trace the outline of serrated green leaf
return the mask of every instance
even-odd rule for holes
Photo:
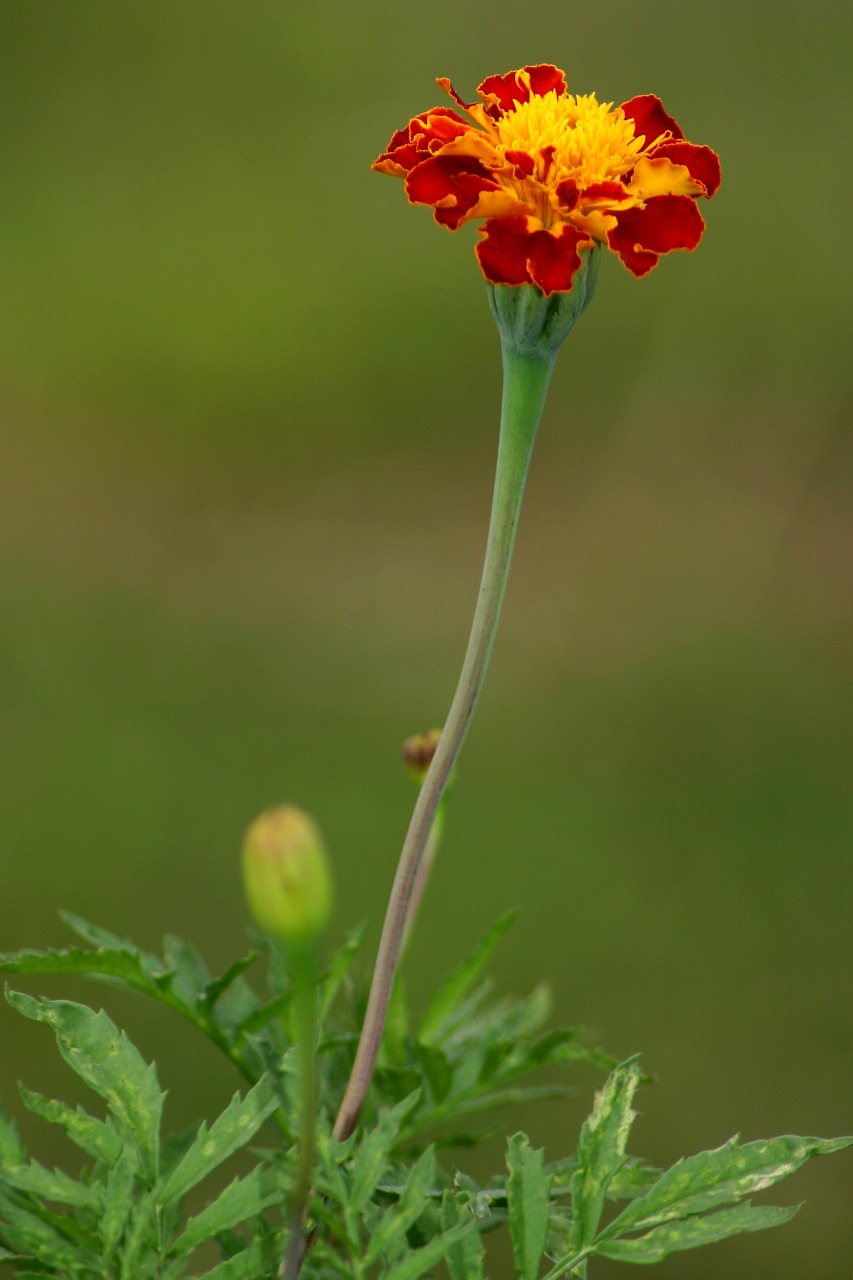
[[[228,1106],[209,1128],[202,1123],[191,1146],[166,1180],[159,1193],[159,1202],[164,1205],[183,1195],[233,1154],[251,1140],[278,1105],[278,1096],[272,1076],[266,1075],[243,1098],[239,1093],[235,1094]]]
[[[222,996],[236,981],[256,960],[258,955],[257,951],[251,951],[245,956],[232,963],[220,976],[208,982],[199,998],[200,1002],[208,1012],[212,1011]]]
[[[507,1145],[507,1165],[509,1173],[506,1186],[508,1202],[508,1219],[517,1273],[521,1280],[536,1280],[545,1245],[549,1216],[550,1179],[544,1171],[544,1152],[532,1149],[526,1136],[520,1133],[510,1138]]]
[[[245,1249],[217,1265],[211,1270],[204,1273],[199,1280],[257,1280],[261,1277],[274,1276],[283,1255],[284,1247],[284,1232],[276,1231],[255,1240]]]
[[[60,910],[59,915],[63,922],[77,935],[97,948],[102,948],[114,950],[135,950],[135,946],[130,940],[121,938],[107,929],[92,923],[73,912],[65,910]]]
[[[35,1213],[22,1206],[0,1188],[0,1217],[3,1223],[4,1238],[15,1253],[31,1262],[50,1264],[59,1275],[64,1270],[73,1276],[98,1275],[100,1270],[97,1257],[68,1237],[44,1212]]]
[[[120,1137],[111,1120],[102,1121],[90,1115],[78,1105],[74,1110],[62,1102],[49,1099],[36,1092],[20,1087],[20,1094],[23,1104],[35,1115],[64,1129],[69,1139],[96,1161],[111,1166],[118,1158],[122,1146]]]
[[[135,1165],[129,1149],[125,1149],[115,1164],[110,1170],[104,1186],[103,1208],[100,1220],[100,1232],[103,1256],[109,1259],[113,1254],[124,1233],[129,1219],[135,1208]]]
[[[381,1043],[378,1065],[382,1068],[390,1068],[404,1067],[406,1062],[409,1037],[409,1014],[404,980],[401,974],[397,974],[392,986]]]
[[[282,1018],[293,1004],[294,990],[292,986],[282,994],[263,1004],[253,1008],[249,1014],[235,1025],[235,1033],[239,1036],[251,1036],[256,1034],[274,1020]]]
[[[758,1231],[786,1223],[797,1213],[800,1206],[782,1208],[770,1206],[754,1207],[748,1203],[733,1208],[723,1209],[701,1217],[691,1217],[660,1226],[643,1235],[629,1239],[614,1239],[595,1246],[596,1254],[613,1260],[639,1264],[657,1263],[673,1252],[687,1250],[723,1240],[739,1233]]]
[[[153,1197],[150,1193],[138,1199],[129,1218],[122,1248],[119,1255],[119,1280],[152,1280],[159,1276],[161,1268],[160,1249],[160,1226]]]
[[[762,1140],[741,1145],[735,1137],[721,1147],[680,1160],[662,1175],[646,1193],[632,1201],[605,1231],[608,1238],[629,1230],[645,1228],[719,1207],[770,1187],[796,1171],[813,1156],[837,1151],[853,1143],[851,1138],[829,1140],[791,1136]]]
[[[49,1026],[55,1033],[62,1057],[93,1091],[103,1098],[118,1126],[129,1134],[137,1144],[148,1181],[156,1180],[159,1149],[159,1130],[164,1096],[160,1091],[154,1065],[147,1065],[124,1033],[119,1031],[103,1010],[97,1013],[86,1007],[69,1001],[37,999],[15,992],[7,991],[7,1001],[22,1015]]]
[[[261,1002],[247,981],[238,975],[217,997],[212,1009],[208,1011],[206,1002],[202,1009],[202,1013],[208,1016],[213,1024],[225,1033],[229,1041],[233,1043],[239,1038],[240,1030],[260,1007]]]
[[[16,1167],[26,1162],[27,1154],[15,1124],[0,1102],[0,1168],[7,1167]]]
[[[229,1230],[250,1219],[257,1217],[264,1209],[281,1202],[282,1194],[276,1179],[267,1168],[256,1166],[246,1177],[236,1177],[221,1193],[216,1200],[187,1222],[185,1229],[169,1249],[170,1256],[186,1254],[220,1232]]]
[[[504,1107],[523,1105],[535,1101],[558,1099],[564,1098],[568,1091],[565,1085],[541,1085],[535,1086],[488,1090],[461,1098],[453,1097],[446,1103],[426,1111],[417,1117],[417,1128],[419,1129],[446,1119],[458,1120],[464,1117]]]
[[[468,1193],[447,1191],[443,1197],[441,1211],[442,1232],[446,1236],[458,1225],[467,1226],[468,1230],[446,1249],[445,1260],[451,1280],[483,1280],[483,1263],[485,1252],[481,1234],[471,1210]]]
[[[418,1249],[410,1250],[406,1256],[383,1274],[382,1280],[416,1280],[444,1257],[465,1235],[472,1228],[464,1224],[453,1228],[448,1232],[434,1238],[426,1245]]]
[[[319,1167],[316,1177],[325,1180],[324,1192],[330,1194],[339,1204],[343,1204],[347,1198],[347,1186],[341,1167],[354,1141],[352,1135],[343,1145],[330,1135],[326,1124],[322,1122],[318,1124],[316,1138],[316,1155]]]
[[[590,1245],[598,1229],[607,1191],[612,1179],[625,1163],[627,1140],[635,1114],[630,1107],[640,1078],[637,1056],[633,1057],[614,1069],[596,1096],[592,1113],[582,1126],[578,1148],[579,1165],[571,1184],[574,1247],[578,1252]]]
[[[169,973],[169,986],[180,1001],[192,1009],[205,991],[211,980],[207,966],[196,947],[175,935],[169,934],[163,938],[164,955]]]
[[[331,958],[321,982],[320,1021],[324,1021],[329,1013],[350,970],[353,961],[361,947],[368,929],[368,922],[364,921],[348,932],[341,947]]]
[[[526,1067],[552,1065],[561,1066],[576,1062],[591,1063],[611,1070],[618,1065],[616,1060],[599,1049],[591,1048],[579,1042],[577,1038],[581,1032],[579,1028],[562,1028],[550,1032],[532,1044],[528,1050]]]
[[[437,1104],[444,1102],[450,1091],[453,1081],[453,1071],[446,1055],[438,1045],[416,1043],[414,1047],[416,1058],[425,1078],[431,1098]]]
[[[458,967],[452,971],[430,1003],[419,1027],[417,1038],[423,1044],[440,1043],[445,1024],[459,1004],[479,978],[489,961],[496,947],[514,919],[517,912],[508,912],[499,918]]]
[[[421,1095],[419,1091],[410,1095],[395,1107],[381,1112],[375,1126],[365,1134],[355,1156],[352,1172],[349,1201],[346,1207],[349,1221],[353,1221],[372,1197],[375,1188],[388,1162],[390,1154],[405,1120],[420,1100]]]
[[[60,950],[23,950],[16,953],[0,953],[0,972],[22,974],[85,974],[92,977],[108,979],[153,995],[157,995],[157,986],[143,964],[138,952],[125,949],[101,949],[93,951],[79,948],[68,948]]]
[[[436,1163],[434,1149],[429,1147],[411,1169],[398,1201],[388,1209],[371,1232],[370,1239],[364,1259],[364,1266],[370,1266],[398,1240],[405,1234],[423,1212],[426,1199],[436,1178]]]
[[[607,1191],[607,1198],[614,1201],[634,1199],[648,1191],[662,1175],[662,1169],[647,1164],[639,1159],[629,1157],[623,1166],[613,1177]]]
[[[50,1170],[33,1160],[16,1168],[6,1167],[0,1174],[0,1181],[16,1190],[39,1199],[99,1212],[101,1203],[100,1189],[79,1182],[58,1169]]]

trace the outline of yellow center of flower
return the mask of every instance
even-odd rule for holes
[[[555,147],[554,161],[547,175],[536,173],[551,188],[567,178],[574,179],[582,188],[601,181],[616,180],[633,169],[644,142],[643,136],[635,137],[633,121],[626,118],[620,108],[613,109],[613,103],[599,103],[594,95],[558,95],[553,91],[541,96],[532,95],[529,100],[501,117],[497,124],[499,141],[506,150],[520,150],[535,156],[545,147]]]

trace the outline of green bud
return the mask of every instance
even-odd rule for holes
[[[426,732],[409,737],[403,744],[403,757],[404,763],[411,777],[419,784],[423,783],[439,742],[441,735],[441,729],[433,729]]]
[[[313,941],[322,933],[328,921],[331,905],[331,880],[328,860],[321,834],[310,816],[293,806],[280,806],[263,812],[248,829],[242,848],[242,866],[245,891],[251,913],[260,929],[286,944]]]
[[[534,357],[553,363],[559,348],[594,296],[601,270],[601,249],[596,246],[581,253],[582,265],[575,275],[571,291],[545,296],[537,286],[531,284],[512,286],[488,284],[487,289],[490,307],[504,346],[523,356]]]

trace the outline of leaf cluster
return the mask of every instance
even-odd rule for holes
[[[551,1008],[544,988],[521,999],[496,999],[484,973],[511,916],[496,924],[443,983],[420,1018],[412,1017],[398,983],[371,1093],[356,1132],[343,1143],[333,1137],[333,1119],[353,1058],[364,998],[351,972],[365,930],[354,930],[319,979],[316,1052],[322,1099],[307,1224],[306,1280],[414,1280],[443,1266],[451,1280],[484,1280],[489,1232],[508,1230],[519,1280],[584,1277],[593,1258],[648,1265],[676,1252],[786,1222],[797,1209],[752,1204],[750,1197],[799,1169],[811,1156],[840,1150],[852,1140],[787,1137],[743,1144],[736,1139],[660,1171],[627,1153],[635,1093],[643,1078],[636,1057],[619,1064],[583,1044],[575,1030],[544,1030]],[[265,994],[256,993],[245,974],[259,953],[251,953],[214,978],[193,946],[169,937],[160,958],[74,916],[65,917],[87,946],[0,956],[0,969],[17,974],[81,973],[148,994],[193,1024],[225,1053],[249,1083],[212,1122],[162,1140],[163,1095],[155,1071],[106,1014],[75,1003],[6,992],[18,1013],[51,1029],[63,1058],[100,1101],[100,1115],[21,1089],[26,1110],[61,1128],[81,1155],[77,1177],[29,1159],[15,1125],[0,1111],[0,1260],[22,1277],[53,1276],[79,1280],[176,1280],[190,1274],[213,1280],[274,1280],[286,1243],[285,1215],[294,1175],[300,1101],[293,987],[280,951],[266,943]],[[508,1138],[505,1169],[482,1187],[461,1169],[446,1166],[445,1148],[461,1151],[483,1135],[477,1124],[483,1112],[518,1101],[552,1096],[564,1086],[528,1082],[532,1072],[581,1060],[610,1070],[571,1153],[549,1163],[522,1133]],[[225,1165],[242,1151],[243,1167],[229,1182]]]
[[[19,1013],[53,1030],[61,1056],[105,1106],[104,1118],[22,1088],[21,1098],[28,1111],[61,1128],[85,1158],[78,1178],[29,1158],[14,1124],[0,1111],[0,1257],[25,1277],[54,1276],[124,1280],[177,1280],[187,1274],[196,1251],[209,1240],[218,1240],[231,1260],[202,1274],[219,1280],[255,1277],[262,1254],[271,1262],[279,1245],[262,1212],[282,1201],[282,1180],[274,1165],[261,1161],[247,1176],[235,1177],[194,1216],[185,1214],[185,1197],[251,1141],[280,1103],[275,1079],[268,1074],[243,1096],[237,1093],[215,1122],[161,1142],[163,1098],[156,1072],[106,1014],[69,1001],[40,999],[9,991],[6,998]]]

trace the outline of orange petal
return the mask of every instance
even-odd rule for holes
[[[643,156],[638,160],[632,174],[628,189],[637,196],[646,199],[658,196],[679,194],[689,196],[704,194],[704,187],[692,177],[687,167],[682,164],[676,164],[665,158],[658,158],[656,153],[655,158]]]

